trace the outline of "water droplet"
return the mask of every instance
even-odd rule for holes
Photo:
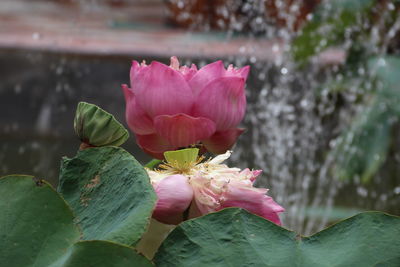
[[[61,75],[63,72],[63,67],[62,66],[58,66],[55,71],[57,75]]]
[[[272,51],[276,53],[277,52],[279,52],[280,48],[278,44],[274,44],[272,47]]]
[[[32,35],[32,39],[35,40],[39,40],[41,37],[40,33],[36,32],[35,31]]]
[[[21,93],[22,89],[21,84],[16,84],[14,88],[15,93],[17,94]]]
[[[400,186],[399,186],[395,188],[394,189],[394,193],[396,194],[400,194]]]
[[[25,147],[24,146],[20,146],[18,149],[18,154],[23,154],[25,151]]]
[[[365,197],[368,195],[368,192],[365,188],[361,187],[357,187],[357,192],[360,196]]]
[[[303,101],[302,99],[300,103],[301,107],[306,108],[309,104],[309,103],[307,99],[303,99]]]
[[[263,23],[263,19],[261,17],[257,17],[255,21],[257,24],[262,24]]]
[[[377,63],[378,63],[378,66],[382,67],[386,66],[386,62],[384,58],[380,58]]]

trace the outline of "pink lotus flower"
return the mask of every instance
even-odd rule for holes
[[[194,164],[182,170],[174,164],[164,165],[164,170],[160,171],[147,170],[152,184],[158,196],[158,201],[153,216],[158,221],[169,224],[176,224],[182,221],[184,212],[189,208],[189,218],[192,218],[229,207],[237,207],[242,208],[267,219],[279,225],[281,224],[278,214],[285,210],[270,197],[266,195],[267,189],[253,187],[254,182],[261,171],[257,170],[252,171],[248,169],[242,170],[235,168],[230,168],[221,163],[229,157],[232,152],[229,151],[224,154],[220,155],[209,161],[204,163]]]
[[[138,145],[147,153],[157,158],[163,159],[163,152],[201,143],[206,150],[216,154],[222,154],[233,145],[244,129],[236,128],[245,114],[246,102],[244,86],[249,72],[249,66],[237,69],[230,65],[226,70],[221,60],[205,66],[199,70],[194,64],[190,68],[186,66],[180,66],[177,58],[172,56],[170,67],[154,60],[150,65],[133,61],[130,73],[131,88],[126,85],[122,85],[126,102],[126,119],[130,129],[134,132]]]

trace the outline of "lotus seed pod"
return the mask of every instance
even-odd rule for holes
[[[187,148],[189,149],[184,149],[172,151],[168,151],[164,152],[164,156],[167,162],[167,163],[172,164],[181,170],[189,169],[190,168],[194,165],[198,163],[198,159],[199,149],[195,148]]]
[[[74,123],[74,128],[76,133],[79,137],[84,145],[80,147],[84,148],[92,146],[119,146],[125,142],[128,138],[129,134],[122,124],[117,121],[114,116],[95,105],[84,102],[80,102],[77,107]]]

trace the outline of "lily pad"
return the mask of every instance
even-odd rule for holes
[[[291,266],[375,266],[380,263],[384,266],[400,266],[400,218],[377,212],[365,212],[345,220],[309,237],[302,237],[293,232],[276,225],[269,221],[241,209],[230,208],[182,223],[175,229],[171,233],[161,246],[155,257],[156,266],[214,266],[278,266],[282,267]]]
[[[95,239],[112,241],[133,246],[147,229],[156,200],[156,196],[146,171],[135,158],[123,149],[118,147],[97,147],[79,151],[76,157],[70,159],[64,158],[61,168],[59,190],[75,212],[77,218],[77,222],[82,228],[84,241]]]
[[[121,266],[152,266],[151,262],[131,248],[122,245],[104,241],[78,241],[81,234],[78,227],[73,222],[74,218],[71,210],[67,204],[53,188],[46,182],[30,176],[19,175],[0,177],[0,266],[15,267],[39,267],[43,266],[60,267],[81,267],[94,266],[98,267]]]
[[[81,241],[73,245],[62,258],[49,267],[86,267],[90,266],[103,267],[142,267],[153,266],[153,264],[143,256],[136,253],[132,248],[118,244],[106,241]]]
[[[64,254],[68,247],[79,240],[80,233],[77,226],[73,225],[73,213],[66,203],[49,184],[44,181],[34,179],[33,176],[16,175],[0,178],[0,266],[46,266]]]

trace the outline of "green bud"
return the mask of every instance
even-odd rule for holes
[[[74,123],[74,128],[77,135],[78,135],[82,142],[92,146],[119,146],[125,142],[128,138],[129,134],[122,124],[117,121],[114,116],[95,105],[84,102],[80,102],[77,107]]]

